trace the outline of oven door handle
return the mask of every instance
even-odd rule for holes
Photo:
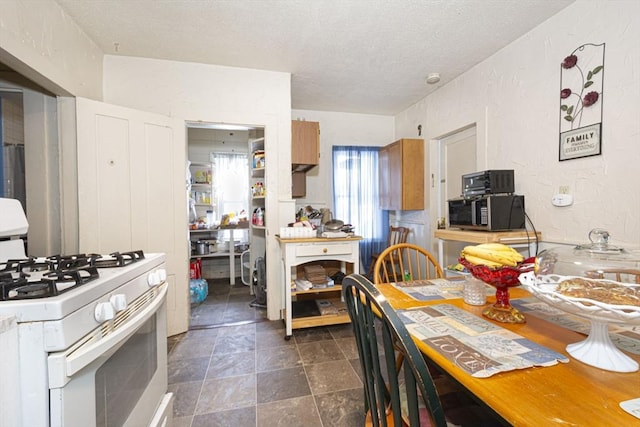
[[[117,348],[135,333],[152,315],[156,313],[165,300],[168,287],[166,282],[156,287],[159,291],[150,304],[145,307],[124,323],[122,327],[110,334],[93,342],[89,342],[76,348],[73,348],[65,352],[49,356],[49,378],[50,388],[59,388],[64,386],[72,376],[80,371],[102,356]]]

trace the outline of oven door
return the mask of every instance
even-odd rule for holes
[[[128,308],[118,313],[112,321],[106,322],[67,351],[52,354],[48,357],[51,426],[69,427],[78,426],[87,427],[169,425],[172,411],[172,396],[167,393],[166,295],[168,285],[164,283],[151,289],[130,304]]]

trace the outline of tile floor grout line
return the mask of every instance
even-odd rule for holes
[[[208,371],[211,364],[211,360],[213,356],[213,349],[218,338],[216,335],[213,345],[211,349],[211,353],[209,356],[209,360],[207,365],[207,369],[205,370],[205,374],[200,387],[200,390],[197,397],[196,402],[191,420],[189,424],[190,427],[192,426],[196,416],[196,412],[198,408],[198,404],[200,401],[204,387],[204,383],[205,383]]]
[[[317,414],[320,421],[321,427],[324,427],[324,423],[322,417],[320,413],[320,409],[318,406],[316,398],[316,394],[314,393],[309,380],[309,377],[307,369],[307,365],[303,363],[303,367],[305,374],[309,387],[311,394],[312,399],[316,408]],[[297,344],[296,342],[296,346],[297,348]]]
[[[189,327],[189,331],[194,330],[200,330],[215,329],[224,327],[241,326],[245,325],[261,323],[269,321],[268,319],[255,319],[253,320],[249,320],[233,322],[223,323],[218,324],[198,325],[193,325]]]

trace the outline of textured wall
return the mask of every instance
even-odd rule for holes
[[[0,60],[18,72],[55,94],[81,96],[99,100],[102,96],[102,66],[103,52],[84,33],[54,0],[27,1],[3,0],[0,4]]]
[[[478,170],[489,168],[515,169],[517,193],[525,195],[528,214],[547,242],[585,242],[590,228],[601,227],[610,231],[614,244],[640,246],[640,192],[636,184],[640,181],[640,145],[637,140],[640,135],[640,28],[637,17],[640,13],[640,1],[578,1],[458,78],[396,116],[397,136],[413,132],[417,123],[422,123],[426,139],[434,140],[473,123],[477,126]],[[602,155],[558,162],[559,138],[560,64],[564,58],[581,44],[606,42],[603,106]],[[573,206],[560,208],[551,205],[551,198],[561,186],[568,186],[575,199]]]

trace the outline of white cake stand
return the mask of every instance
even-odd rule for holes
[[[568,345],[566,349],[571,356],[584,363],[599,368],[616,372],[635,372],[639,370],[639,364],[616,347],[610,338],[608,330],[608,323],[640,325],[640,307],[608,304],[589,299],[570,297],[556,292],[557,286],[560,281],[573,278],[572,276],[547,275],[536,276],[533,272],[521,274],[519,279],[524,288],[541,300],[559,309],[584,318],[590,321],[591,325],[590,332],[586,340]],[[634,287],[640,289],[638,285],[624,285]]]

